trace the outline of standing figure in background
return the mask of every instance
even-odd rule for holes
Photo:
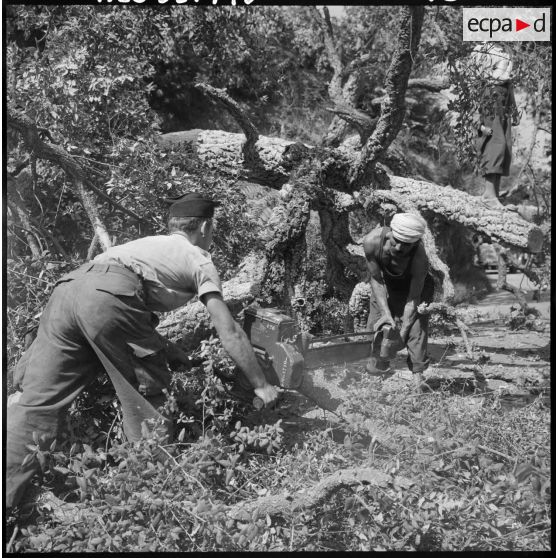
[[[481,195],[482,202],[488,209],[507,209],[516,210],[514,206],[503,206],[499,200],[501,176],[509,176],[512,157],[512,141],[511,126],[518,126],[520,118],[515,101],[512,80],[512,72],[513,66],[509,53],[493,43],[487,43],[476,46],[473,53],[473,61],[485,85],[480,92],[479,109],[479,120],[477,130],[477,149],[479,157],[479,170],[485,180],[484,191]]]

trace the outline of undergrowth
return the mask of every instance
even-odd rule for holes
[[[18,552],[232,551],[409,550],[447,551],[464,550],[548,550],[550,546],[550,413],[540,400],[518,410],[503,410],[497,397],[459,396],[444,390],[418,395],[411,392],[383,393],[381,379],[366,377],[354,387],[339,417],[324,413],[324,419],[297,421],[283,408],[258,412],[227,396],[226,387],[231,365],[217,339],[203,342],[200,355],[204,363],[189,372],[177,372],[168,405],[175,410],[177,429],[170,443],[155,439],[126,443],[119,428],[118,409],[107,385],[104,404],[87,407],[88,395],[72,410],[71,429],[55,444],[43,448],[40,438],[35,440],[35,453],[43,468],[43,483],[70,506],[71,513],[63,514],[39,502],[37,515],[21,523],[9,549]],[[388,474],[392,481],[384,487],[362,484],[352,488],[337,488],[315,507],[294,509],[284,514],[253,514],[251,519],[235,520],[229,512],[241,503],[273,496],[280,497],[311,493],[316,483],[339,470],[354,468],[371,468]]]

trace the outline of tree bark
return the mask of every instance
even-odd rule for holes
[[[513,212],[499,212],[486,209],[473,196],[461,191],[424,181],[390,175],[386,177],[387,184],[381,188],[383,199],[387,200],[390,190],[412,203],[422,212],[439,215],[449,222],[456,222],[506,245],[533,252],[540,250],[543,234],[537,226],[527,222]],[[180,149],[181,144],[190,146],[204,163],[231,176],[250,174],[250,170],[243,168],[242,146],[244,139],[243,135],[223,131],[198,129],[161,135],[157,141],[162,149]],[[298,151],[299,158],[310,157],[315,148],[279,138],[261,136],[255,146],[266,170],[249,180],[245,175],[242,179],[276,189],[288,182],[293,164],[293,152]],[[358,157],[358,145],[348,144],[326,150],[331,160],[331,167],[346,168]],[[347,177],[342,172],[335,182],[350,192]],[[373,194],[368,188],[361,194],[361,204]]]
[[[42,253],[42,249],[34,234],[29,211],[26,200],[28,200],[31,196],[30,192],[31,188],[32,178],[28,171],[22,172],[19,168],[20,172],[15,176],[8,174],[8,186],[7,191],[8,203],[14,215],[17,219],[24,234],[33,258],[38,259]]]
[[[324,43],[330,64],[333,70],[333,74],[328,87],[329,99],[334,103],[334,107],[330,109],[335,115],[329,127],[324,140],[324,146],[338,146],[348,131],[350,126],[354,126],[361,137],[362,144],[364,144],[372,132],[375,121],[363,112],[357,110],[356,105],[363,91],[363,75],[361,71],[362,66],[370,59],[370,55],[366,55],[345,66],[343,62],[340,43],[335,41],[334,35],[328,8],[323,7],[324,17],[318,16],[321,24],[324,37]]]
[[[252,501],[241,502],[232,507],[228,513],[233,519],[244,521],[253,521],[259,517],[284,515],[288,515],[308,509],[315,508],[321,505],[336,492],[342,489],[365,485],[386,488],[395,481],[399,486],[407,488],[414,483],[403,477],[393,477],[376,469],[363,467],[359,468],[344,469],[327,476],[300,494],[298,493],[292,496],[274,495],[261,497]]]
[[[364,257],[347,249],[348,245],[353,247],[354,243],[349,232],[349,217],[348,212],[341,212],[330,204],[323,203],[318,211],[320,220],[321,236],[326,250],[327,262],[325,273],[327,283],[330,287],[331,294],[341,295],[343,299],[348,299],[352,293],[355,283],[365,278],[368,272]]]
[[[352,170],[351,183],[355,185],[357,189],[370,182],[375,165],[388,148],[399,132],[405,116],[405,96],[408,80],[419,45],[424,15],[424,6],[406,6],[401,8],[401,18],[395,53],[392,58],[385,82],[386,95],[382,104],[380,116],[374,132],[360,152],[357,163]]]
[[[270,264],[274,261],[281,260],[284,266],[284,279],[283,302],[286,307],[290,307],[290,302],[294,295],[294,287],[302,273],[306,247],[306,228],[310,215],[311,194],[306,190],[305,184],[301,183],[281,200],[273,209],[271,217],[266,224],[263,234],[265,240],[266,270],[265,275],[266,279]]]
[[[539,227],[525,220],[514,212],[491,210],[484,207],[477,198],[459,190],[449,187],[442,187],[432,183],[406,178],[391,176],[390,181],[391,191],[376,191],[371,195],[388,199],[395,193],[427,215],[438,215],[450,222],[460,223],[468,228],[479,232],[505,245],[516,247],[529,252],[540,252],[545,237]]]
[[[21,204],[11,200],[8,204],[14,215],[19,221],[20,225],[15,224],[20,228],[21,228],[24,234],[32,256],[35,259],[39,259],[42,254],[41,248],[32,231],[32,226],[27,211]]]
[[[450,84],[449,80],[440,80],[428,78],[414,78],[408,80],[407,89],[424,89],[433,92],[439,92],[449,88]]]
[[[99,212],[94,197],[91,192],[87,190],[82,181],[77,178],[74,181],[75,186],[87,214],[93,227],[94,235],[98,237],[98,240],[103,250],[104,251],[111,247],[112,243],[108,232],[99,215]]]
[[[209,314],[201,301],[196,300],[172,312],[164,313],[158,326],[159,332],[165,337],[179,344],[183,349],[188,351],[196,349],[201,341],[215,333]],[[257,255],[249,255],[243,260],[235,277],[228,281],[223,282],[222,287],[224,299],[233,315],[238,314],[247,305],[253,302],[255,298],[259,295],[264,277],[265,267],[265,258]]]

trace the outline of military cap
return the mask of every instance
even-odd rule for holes
[[[197,192],[191,192],[178,196],[169,198],[165,198],[165,202],[170,204],[169,215],[172,217],[189,217],[212,218],[214,214],[214,208],[220,205],[220,202],[208,198]]]

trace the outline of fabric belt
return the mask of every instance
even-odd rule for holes
[[[81,270],[85,272],[108,273],[117,273],[134,278],[141,281],[143,279],[137,273],[128,268],[121,264],[117,263],[104,264],[102,263],[87,263],[82,266]]]

